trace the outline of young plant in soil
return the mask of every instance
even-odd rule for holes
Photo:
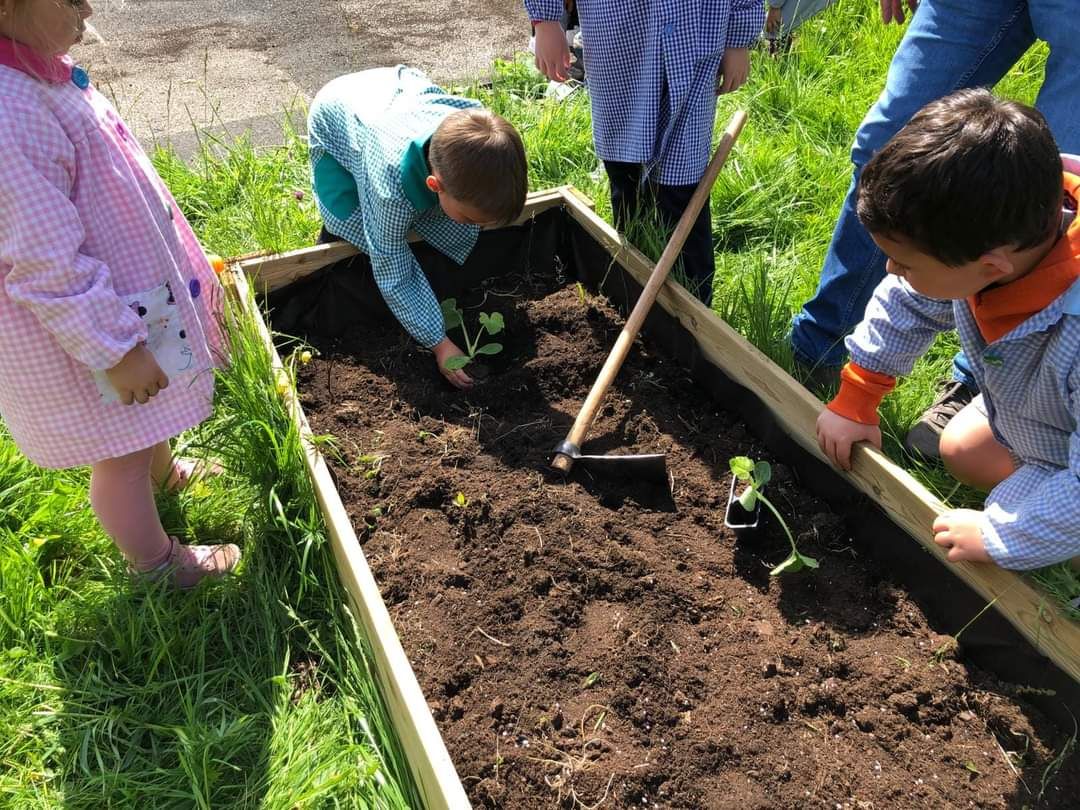
[[[456,298],[449,298],[440,303],[447,332],[459,326],[465,339],[466,354],[449,358],[445,364],[448,369],[454,370],[463,368],[474,361],[477,355],[494,355],[500,353],[503,348],[502,344],[495,342],[480,345],[480,341],[484,334],[495,335],[504,329],[504,317],[498,312],[489,313],[479,312],[479,325],[475,338],[471,338],[466,327],[462,311],[458,308]]]
[[[785,521],[771,501],[762,494],[762,490],[771,478],[771,465],[765,461],[754,461],[748,457],[740,456],[729,459],[729,465],[732,473],[738,480],[747,482],[747,487],[738,498],[740,505],[748,512],[753,512],[759,500],[769,509],[779,522],[789,541],[792,550],[790,555],[770,571],[770,576],[777,576],[787,573],[794,573],[805,568],[814,569],[819,567],[818,560],[799,553],[792,534]]]

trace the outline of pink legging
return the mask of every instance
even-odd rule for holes
[[[106,532],[133,566],[141,571],[156,567],[167,560],[171,549],[171,542],[163,528],[155,503],[151,470],[159,481],[171,462],[168,441],[118,458],[108,459],[94,464],[91,469],[90,498],[91,506]]]

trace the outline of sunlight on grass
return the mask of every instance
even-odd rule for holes
[[[241,543],[245,556],[239,575],[186,593],[135,585],[87,506],[85,471],[42,472],[20,458],[7,434],[0,434],[0,610],[0,792],[7,807],[304,807],[325,806],[396,808],[416,806],[416,794],[367,667],[364,644],[344,607],[345,599],[300,452],[299,437],[279,403],[266,353],[250,320],[231,318],[232,366],[220,372],[214,416],[182,439],[187,449],[209,449],[226,466],[226,475],[180,496],[160,500],[166,529],[188,537]]]
[[[239,576],[184,594],[131,586],[118,555],[99,529],[86,501],[87,471],[41,471],[20,457],[8,434],[0,432],[0,759],[0,791],[6,807],[416,807],[415,790],[368,671],[362,640],[347,613],[322,523],[300,455],[299,438],[283,412],[253,323],[233,319],[233,364],[220,374],[213,419],[181,439],[184,447],[217,455],[228,469],[223,478],[161,503],[167,528],[184,536],[240,542],[246,556]],[[875,4],[842,0],[801,30],[790,53],[776,58],[755,51],[750,84],[718,104],[717,135],[736,107],[749,110],[749,122],[711,197],[717,259],[715,310],[778,363],[791,367],[786,335],[791,317],[812,293],[851,171],[848,152],[854,131],[880,89],[902,29],[881,27]],[[200,132],[199,149],[187,164],[166,148],[154,151],[155,164],[208,250],[225,255],[312,245],[321,224],[309,190],[306,142],[286,122],[281,147],[256,149],[248,140],[216,139]],[[611,220],[606,180],[592,149],[589,98],[581,91],[560,102],[543,96],[546,84],[525,59],[496,64],[493,81],[463,88],[518,125],[527,145],[531,190],[571,183],[596,200],[599,214]],[[939,496],[955,506],[978,504],[977,494],[959,489],[940,469],[920,467],[902,456],[898,440],[933,398],[936,381],[947,377],[956,339],[946,335],[885,405],[883,424],[888,451]],[[1047,49],[1039,45],[1000,84],[1001,93],[1031,102],[1040,82]],[[1080,579],[1064,564],[1035,573],[1034,578],[1061,601],[1080,595]],[[668,233],[645,215],[628,235],[647,255],[658,259]]]

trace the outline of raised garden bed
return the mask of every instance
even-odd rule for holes
[[[1032,804],[1045,783],[1044,806],[1072,806],[1080,783],[1075,767],[1051,767],[1074,730],[1057,726],[1024,695],[1042,689],[1043,709],[1075,700],[1075,684],[1021,642],[991,610],[963,632],[960,652],[950,638],[985,606],[913,542],[871,509],[838,515],[813,493],[843,485],[777,427],[798,418],[799,396],[767,361],[744,348],[733,375],[775,399],[771,416],[708,362],[710,350],[692,335],[713,317],[673,288],[661,300],[678,320],[657,313],[648,340],[634,349],[592,433],[591,451],[668,451],[671,490],[577,473],[566,483],[548,473],[548,463],[619,329],[618,310],[573,279],[605,283],[614,299],[635,295],[632,252],[629,276],[608,258],[603,243],[615,240],[571,194],[533,200],[534,222],[488,235],[465,270],[452,275],[436,255],[421,252],[440,297],[455,293],[471,325],[480,309],[504,314],[503,353],[487,359],[487,380],[466,396],[451,390],[385,312],[360,260],[279,293],[274,302],[283,331],[306,330],[317,356],[299,371],[300,396],[315,433],[334,436],[329,467],[443,741],[416,751],[439,762],[417,766],[431,806],[520,806],[800,807],[1017,806]],[[775,520],[738,541],[723,522],[729,491],[728,459],[736,454],[774,460],[770,497],[788,518],[804,551],[820,560],[820,571],[771,580],[767,568],[787,556],[788,544]],[[887,504],[917,511],[894,486],[904,479],[876,454],[863,454],[861,472]],[[325,247],[264,268],[263,284],[305,269],[347,248]],[[1039,614],[1056,656],[1070,663],[1072,630]],[[358,552],[336,513],[340,562],[354,567]],[[1026,584],[1008,574],[998,604],[1012,610]],[[993,664],[994,643],[1012,645],[994,675],[970,663]],[[383,686],[395,692],[410,678],[398,660]],[[448,750],[465,794],[440,761]],[[406,693],[406,723],[423,713]],[[755,423],[772,450],[747,431],[745,419]],[[941,575],[958,586],[942,600]],[[916,601],[912,579],[928,586]]]

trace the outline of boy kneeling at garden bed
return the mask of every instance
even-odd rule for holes
[[[948,550],[948,559],[993,562],[1007,568],[1026,569],[1045,566],[1080,554],[1080,313],[1080,223],[1076,218],[1080,176],[1066,170],[1043,116],[1031,107],[996,99],[986,90],[964,90],[926,106],[866,165],[859,182],[858,216],[886,257],[888,275],[877,288],[861,323],[846,341],[852,360],[842,371],[840,392],[818,419],[817,432],[822,450],[839,466],[849,469],[851,445],[863,439],[881,447],[877,405],[943,330],[956,329],[982,393],[950,422],[941,439],[941,457],[956,479],[990,492],[983,510],[951,509],[934,521],[935,541]],[[1080,163],[1069,160],[1067,166],[1080,174]]]
[[[483,109],[478,101],[448,94],[419,71],[401,65],[340,76],[321,89],[312,102],[308,122],[314,193],[324,224],[324,242],[328,234],[348,241],[370,256],[374,279],[391,311],[413,338],[434,353],[440,371],[455,387],[468,388],[473,382],[460,368],[447,368],[446,360],[464,354],[447,336],[440,306],[406,240],[411,229],[448,257],[461,265],[474,248],[481,226],[505,225],[521,215],[527,192],[527,167],[522,138],[508,121]]]

